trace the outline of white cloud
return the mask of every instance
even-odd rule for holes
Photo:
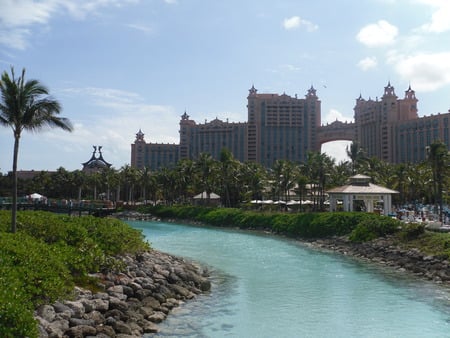
[[[38,2],[30,0],[2,0],[0,7],[0,22],[2,27],[23,27],[38,23],[39,24],[46,24],[50,18],[52,14],[56,9],[58,5],[56,1],[46,1]]]
[[[337,120],[338,120],[342,122],[352,122],[353,120],[353,118],[344,116],[342,113],[335,109],[330,109],[329,111],[324,117],[322,122],[325,123],[331,123],[336,121]]]
[[[98,114],[91,114],[87,117],[80,117],[71,119],[75,129],[71,134],[54,128],[38,135],[42,138],[49,139],[50,143],[58,144],[65,147],[66,151],[77,155],[86,153],[86,158],[79,161],[88,160],[90,150],[92,145],[103,145],[105,159],[109,162],[113,163],[114,167],[119,168],[123,165],[130,162],[130,144],[134,142],[135,135],[140,128],[145,135],[146,142],[161,143],[179,143],[179,137],[176,128],[182,115],[170,106],[147,104],[142,97],[135,93],[109,88],[88,87],[86,88],[69,88],[63,91],[67,95],[73,98],[81,98]]]
[[[153,28],[147,25],[143,24],[127,24],[126,27],[142,32],[145,34],[149,34],[153,33]]]
[[[334,158],[336,163],[338,164],[349,160],[346,149],[350,146],[351,142],[352,141],[331,141],[333,142],[328,142],[323,144],[321,148],[321,152],[326,154],[332,158]]]
[[[97,12],[98,9],[110,6],[120,7],[127,4],[137,3],[140,0],[91,0],[87,1],[69,0],[45,0],[41,1],[27,0],[0,0],[0,45],[4,45],[14,49],[25,50],[28,46],[28,40],[31,35],[32,27],[39,25],[48,25],[55,14],[66,13],[77,19],[84,19],[87,15]]]
[[[434,9],[433,13],[431,17],[431,21],[425,24],[421,28],[426,32],[437,33],[441,33],[450,30],[450,2],[447,0],[419,0],[420,2],[430,6]]]
[[[387,60],[393,65],[395,70],[401,77],[405,81],[411,82],[416,90],[424,91],[433,91],[442,87],[450,84],[450,52],[444,52],[440,53],[422,53],[409,56],[393,54]]]
[[[364,71],[366,71],[377,67],[378,63],[378,62],[376,57],[366,57],[358,62],[357,66]]]
[[[10,29],[12,30],[4,29],[0,29],[0,45],[8,46],[14,49],[21,50],[25,50],[28,44],[27,40],[31,34],[29,29],[22,28]]]
[[[311,22],[307,20],[302,19],[298,16],[294,16],[289,18],[284,19],[283,23],[283,27],[287,30],[291,30],[301,28],[299,27],[304,26],[306,28],[309,33],[318,29],[318,25],[314,24]]]
[[[380,20],[374,24],[370,24],[362,28],[358,33],[356,37],[358,41],[365,45],[369,47],[380,47],[394,44],[396,38],[398,34],[398,28],[395,26],[384,20]]]

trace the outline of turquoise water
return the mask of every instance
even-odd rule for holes
[[[162,332],[148,337],[450,337],[450,290],[390,269],[368,265],[347,257],[315,251],[298,242],[254,233],[154,222],[129,222],[134,228],[142,229],[146,237],[155,249],[192,259],[208,266],[212,280],[212,291],[198,297],[175,310],[160,327]]]

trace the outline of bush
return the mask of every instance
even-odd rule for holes
[[[369,227],[365,224],[361,223],[350,233],[349,238],[352,242],[360,242],[358,243],[370,241],[378,237],[376,233]]]
[[[11,265],[11,262],[6,263],[4,259],[9,260],[5,257],[1,257],[2,261],[2,265],[0,265],[0,337],[10,338],[21,337],[28,337],[33,338],[38,336],[37,324],[33,317],[33,309],[32,305],[23,289],[23,284],[20,279],[15,270]]]
[[[0,337],[37,337],[37,330],[32,311],[39,305],[51,303],[58,299],[70,299],[75,282],[90,282],[88,272],[97,272],[101,269],[115,269],[123,267],[114,256],[126,253],[133,253],[150,249],[149,244],[143,240],[143,233],[118,220],[97,218],[92,216],[80,217],[72,217],[45,212],[25,211],[17,213],[17,234],[9,233],[11,218],[11,211],[0,211]]]
[[[399,235],[404,240],[412,240],[417,238],[425,232],[425,226],[424,224],[416,223],[407,223],[403,225]]]
[[[34,306],[52,302],[56,299],[69,296],[73,289],[72,279],[68,268],[65,263],[67,256],[61,253],[57,246],[50,246],[23,233],[3,233],[0,239],[0,259],[3,265],[7,267],[11,273],[21,281],[21,289],[27,296]]]
[[[398,220],[383,216],[379,216],[362,220],[350,234],[349,239],[355,242],[363,242],[372,240],[379,237],[383,237],[387,235],[392,234],[399,231],[400,223]]]
[[[223,208],[216,208],[218,209],[213,209],[206,213],[202,213],[200,217],[197,216],[197,220],[199,220],[205,223],[215,226],[237,226],[240,221],[240,217],[242,213],[239,209]]]

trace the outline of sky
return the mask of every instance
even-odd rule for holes
[[[47,86],[51,95],[64,107],[59,116],[69,118],[75,127],[72,133],[56,129],[46,129],[38,133],[23,132],[20,144],[18,170],[55,170],[60,167],[70,170],[81,169],[92,153],[94,145],[102,145],[103,157],[117,169],[131,163],[131,146],[140,128],[147,142],[179,143],[179,117],[185,112],[199,124],[217,118],[234,122],[247,122],[247,91],[254,85],[260,93],[272,93],[303,96],[313,84],[322,103],[322,123],[353,121],[353,109],[360,94],[365,99],[381,97],[388,82],[394,86],[397,95],[402,99],[409,86],[417,93],[419,116],[448,112],[450,104],[450,0],[276,0],[40,0],[0,0],[0,72],[10,72],[12,66],[18,75],[24,67],[27,79],[36,79]],[[6,173],[12,169],[13,135],[10,128],[2,126],[0,130],[0,172]],[[346,140],[323,145],[322,150],[338,162],[346,159]]]

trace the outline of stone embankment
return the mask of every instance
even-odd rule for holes
[[[438,283],[445,283],[450,285],[450,262],[444,258],[426,255],[421,252],[417,249],[403,249],[396,245],[391,238],[380,238],[369,242],[361,243],[354,243],[350,241],[345,237],[336,237],[338,238],[316,240],[311,242],[312,247],[329,250],[353,257],[359,258],[398,269],[401,271],[406,271],[414,274],[419,277],[434,281]]]
[[[51,305],[44,305],[36,310],[35,317],[39,322],[40,337],[87,337],[106,338],[110,337],[123,338],[141,337],[145,334],[158,332],[157,324],[164,320],[171,310],[199,294],[210,290],[211,286],[206,269],[180,258],[154,251],[150,251],[134,256],[126,256],[122,258],[128,269],[125,273],[97,274],[99,285],[104,291],[93,293],[85,289],[75,288],[76,296],[74,300],[57,302]]]

